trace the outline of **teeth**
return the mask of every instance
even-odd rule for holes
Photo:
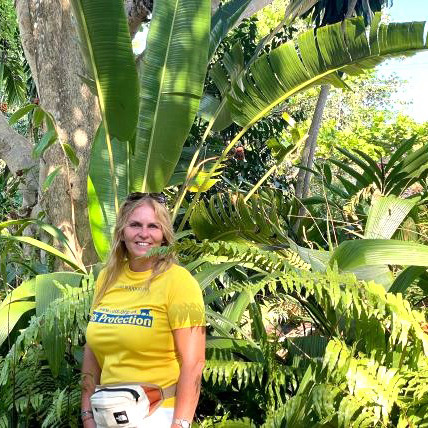
[[[149,244],[150,243],[142,242],[137,242],[136,244],[139,246],[148,246]]]

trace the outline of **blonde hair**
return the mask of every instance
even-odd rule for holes
[[[148,205],[153,209],[158,220],[163,234],[163,239],[162,246],[170,246],[174,241],[174,233],[171,218],[166,206],[149,195],[144,195],[137,199],[128,199],[123,202],[119,210],[114,231],[110,253],[105,266],[104,273],[104,277],[100,287],[94,299],[93,307],[97,306],[106,292],[115,282],[119,276],[127,260],[127,250],[123,238],[123,231],[132,212],[137,208],[144,205]],[[173,253],[169,253],[156,256],[152,267],[152,273],[147,281],[148,286],[154,278],[167,270],[175,261],[175,257]]]

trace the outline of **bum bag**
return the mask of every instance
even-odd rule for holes
[[[97,386],[90,399],[94,418],[97,428],[109,428],[126,427],[131,428],[140,427],[143,419],[153,413],[162,403],[166,399],[175,396],[176,388],[176,384],[163,389],[157,385],[145,383],[119,384],[103,385]]]

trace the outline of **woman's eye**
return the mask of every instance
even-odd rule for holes
[[[158,229],[158,225],[154,224],[150,224],[149,227],[149,228]]]

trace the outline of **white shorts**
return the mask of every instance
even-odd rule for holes
[[[153,414],[143,419],[141,424],[138,428],[170,428],[173,420],[174,408],[162,407],[158,407]]]

